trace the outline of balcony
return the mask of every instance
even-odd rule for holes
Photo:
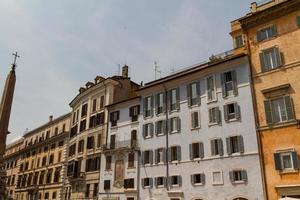
[[[132,149],[137,150],[138,148],[138,141],[136,140],[127,140],[123,141],[119,141],[112,143],[106,143],[108,144],[103,146],[103,150],[117,150]]]
[[[68,174],[68,178],[70,182],[83,181],[85,180],[85,176],[86,178],[85,172],[80,172],[76,173],[72,173]]]

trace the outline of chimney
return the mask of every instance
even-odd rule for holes
[[[251,9],[252,13],[255,13],[257,10],[257,3],[256,2],[252,2],[251,5]]]
[[[122,68],[122,77],[127,78],[128,78],[128,66],[126,65],[125,64]]]
[[[49,122],[52,122],[53,120],[53,115],[50,115],[49,118]]]

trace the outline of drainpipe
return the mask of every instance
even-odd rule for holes
[[[262,181],[264,198],[267,200],[268,200],[268,195],[267,197],[268,190],[266,180],[265,171],[265,167],[264,158],[261,141],[261,134],[259,128],[259,120],[257,112],[256,113],[257,110],[256,95],[253,82],[253,72],[252,67],[253,65],[251,59],[251,51],[249,39],[247,30],[244,30],[246,34],[247,38],[247,48],[248,54],[247,52],[250,68],[250,79],[249,77],[250,82],[250,86],[252,94],[252,96],[251,94],[253,104],[252,104],[254,112],[255,117],[253,118],[255,119],[256,135],[259,153],[259,159],[261,167],[260,167],[262,175]]]
[[[140,150],[137,150],[138,155],[137,162],[138,162],[137,165],[137,200],[140,200],[140,160],[141,154]]]

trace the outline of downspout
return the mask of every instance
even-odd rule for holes
[[[259,120],[258,115],[256,111],[257,111],[256,95],[253,82],[254,82],[253,77],[253,72],[252,68],[253,66],[251,58],[252,53],[251,52],[250,44],[247,30],[244,30],[246,34],[247,38],[247,46],[248,54],[247,52],[250,68],[250,86],[252,94],[252,96],[251,94],[253,104],[252,104],[254,112],[255,117],[256,134],[258,147],[259,153],[259,159],[261,167],[260,167],[262,175],[262,181],[264,197],[267,200],[268,200],[268,190],[266,180],[265,172],[265,168],[264,157],[262,148],[261,135],[259,128]]]
[[[137,165],[137,200],[140,200],[140,160],[141,154],[140,150],[137,150],[138,155],[137,162],[138,162]]]
[[[168,91],[166,86],[163,82],[162,84],[164,88],[165,94],[165,105],[166,121],[165,125],[166,133],[166,175],[167,179],[166,184],[167,191],[169,191],[169,139],[168,135],[169,131],[168,128],[169,126],[168,122],[169,124],[168,107]]]

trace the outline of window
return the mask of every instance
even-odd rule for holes
[[[164,112],[165,110],[165,104],[166,100],[165,95],[164,93],[160,93],[156,94],[155,104],[156,110],[156,114],[158,115]]]
[[[265,110],[266,116],[266,120],[267,124],[277,123],[282,122],[284,122],[295,119],[294,114],[292,100],[290,97],[291,96],[285,96],[279,98],[267,100],[264,101]]]
[[[58,158],[57,162],[60,162],[61,160],[62,151],[59,151],[58,154]]]
[[[50,199],[49,198],[49,194],[50,193],[46,192],[44,197],[45,199],[46,200]]]
[[[95,99],[97,98],[93,99],[92,104],[92,112],[95,112],[97,109],[97,99]]]
[[[170,106],[170,111],[179,110],[180,108],[180,92],[179,88],[176,88],[169,91],[169,102],[170,100],[169,104],[170,102],[169,108]]]
[[[56,145],[56,143],[51,144],[51,147],[50,147],[52,150],[55,149]]]
[[[52,199],[54,199],[55,200],[57,195],[56,196],[56,192],[53,192],[52,195]]]
[[[85,197],[88,198],[89,197],[90,189],[90,184],[86,184]]]
[[[91,136],[87,138],[87,149],[93,149],[94,147],[94,136]]]
[[[142,163],[145,165],[151,165],[153,162],[153,152],[152,150],[149,150],[142,152]]]
[[[140,113],[140,106],[138,105],[134,106],[133,106],[129,108],[129,116],[131,117],[131,121],[134,122],[138,120],[138,116]]]
[[[200,126],[199,113],[197,110],[196,112],[192,112],[191,115],[191,128],[194,129],[200,128]]]
[[[156,187],[165,187],[166,183],[166,178],[164,177],[156,177],[155,179],[155,183]]]
[[[241,136],[231,136],[233,137],[226,138],[227,147],[227,151],[228,155],[230,155],[234,153],[242,153],[244,152],[244,148],[243,137]]]
[[[244,36],[240,35],[236,37],[235,38],[235,48],[239,48],[243,46],[244,46],[243,37]]]
[[[78,125],[76,124],[75,126],[71,128],[70,135],[71,138],[75,136],[77,134],[78,130]]]
[[[229,172],[230,179],[232,183],[243,183],[247,181],[247,174],[246,170],[234,170]]]
[[[75,155],[76,149],[76,144],[77,143],[73,144],[69,147],[69,156],[71,156]]]
[[[205,174],[203,173],[199,173],[201,174],[193,174],[191,175],[191,179],[192,185],[196,186],[199,185],[204,185],[205,183]]]
[[[58,127],[55,127],[54,135],[57,135],[58,133]]]
[[[174,146],[170,148],[169,152],[169,156],[168,156],[170,160],[170,161],[174,162],[172,161],[180,161],[181,159],[181,147],[179,146]]]
[[[104,190],[110,190],[110,180],[104,180]]]
[[[130,140],[131,144],[130,143],[131,147],[132,148],[133,148],[137,147],[138,143],[137,145],[137,130],[132,130],[131,133],[131,142]]]
[[[144,106],[143,104],[144,108],[143,106],[144,112],[144,117],[148,117],[152,116],[153,112],[153,102],[154,104],[153,100],[153,96],[149,96],[149,97],[144,98]]]
[[[78,153],[83,152],[84,146],[84,140],[80,140],[78,144]]]
[[[274,154],[275,165],[275,169],[278,170],[299,170],[299,161],[298,156],[296,151],[287,151],[283,152],[278,152]]]
[[[299,27],[300,29],[300,16],[297,16],[296,19],[298,29]]]
[[[172,117],[174,118],[170,118],[169,125],[169,129],[170,133],[175,133],[180,132],[181,125],[181,121],[179,117]]]
[[[130,152],[129,154],[128,152],[128,168],[133,168],[134,166],[135,157],[135,153],[134,152]]]
[[[176,176],[178,175],[174,176],[171,176],[170,179],[170,183],[172,187],[180,187],[182,183],[182,179],[181,176]]]
[[[220,139],[215,139],[211,140],[211,155],[214,156],[218,155],[221,156],[223,155],[223,144],[222,139],[218,138]]]
[[[269,39],[277,35],[277,29],[275,25],[271,26],[270,26],[266,28],[262,29],[257,32],[257,41],[259,42],[264,40]]]
[[[39,180],[39,185],[43,184],[44,183],[44,179],[45,171],[41,171],[40,173]]]
[[[278,47],[273,47],[262,51],[261,52],[259,55],[260,56],[260,60],[262,71],[262,72],[269,71],[273,69],[275,69],[282,66],[282,63],[281,54]]]
[[[231,120],[236,120],[240,119],[240,109],[237,103],[232,103],[224,105],[223,110],[224,108],[224,119],[227,123],[228,122]]]
[[[124,179],[124,188],[127,189],[133,189],[134,187],[134,179],[132,178],[128,179]]]
[[[190,106],[199,105],[200,103],[200,83],[198,82],[194,82],[196,83],[192,83],[187,86],[187,91],[188,105]]]
[[[46,178],[46,182],[47,184],[51,183],[52,177],[52,169],[48,170]]]
[[[153,186],[153,179],[151,178],[146,178],[142,179],[142,187],[145,188],[152,188]]]
[[[84,131],[85,129],[86,131],[86,120],[82,120],[80,123],[80,132]]]
[[[221,78],[222,90],[223,97],[227,97],[232,95],[236,96],[238,94],[237,85],[236,71],[234,69],[233,71],[229,71],[221,74]]]
[[[102,144],[102,136],[103,135],[99,134],[97,136],[97,147],[100,148]]]
[[[54,162],[54,154],[51,154],[49,158],[49,165],[53,164]]]
[[[96,171],[100,169],[100,157],[95,157],[93,158],[88,158],[86,161],[86,172]]]
[[[218,185],[223,184],[223,175],[222,171],[214,171],[216,172],[212,172],[212,175],[213,185]]]
[[[212,107],[214,108],[209,108],[208,112],[209,114],[209,125],[218,124],[221,122],[221,119],[219,107]]]
[[[126,200],[135,200],[135,198],[133,197],[127,197]]]
[[[216,98],[216,91],[215,80],[214,76],[211,76],[206,79],[207,89],[207,101],[210,102],[216,100],[217,96]]]
[[[105,170],[111,170],[111,168],[112,156],[106,156],[106,165]]]
[[[45,166],[47,162],[47,157],[45,155],[42,159],[42,166]],[[26,169],[26,168],[25,167],[25,169]]]
[[[104,107],[104,96],[101,96],[100,99],[100,109],[103,109]]]
[[[190,151],[190,158],[191,160],[199,158],[203,158],[204,156],[204,150],[203,143],[197,142],[199,143],[193,143],[189,145]]]
[[[160,149],[156,149],[155,152],[155,162],[156,164],[163,163],[166,161],[166,154],[165,156],[166,152],[166,149],[162,148],[158,148]]]
[[[110,149],[115,149],[116,145],[116,135],[110,135]]]
[[[87,115],[88,105],[89,104],[84,104],[83,106],[82,104],[81,113],[81,117],[85,117]]]
[[[166,124],[165,120],[159,120],[161,121],[157,121],[155,124],[155,132],[157,136],[164,135],[166,131]]]
[[[98,183],[95,183],[94,186],[93,193],[93,197],[97,197],[98,195],[98,187],[99,187]]]
[[[150,138],[153,137],[153,126],[155,126],[151,123],[147,123],[149,124],[144,124],[143,127],[143,136],[146,140],[146,138]]]
[[[110,115],[110,119],[111,125],[112,127],[117,126],[117,122],[119,119],[120,111],[113,111],[115,112],[111,112]]]
[[[56,183],[59,181],[60,175],[60,171],[61,169],[60,168],[56,168],[54,175],[54,179],[53,182]]]

